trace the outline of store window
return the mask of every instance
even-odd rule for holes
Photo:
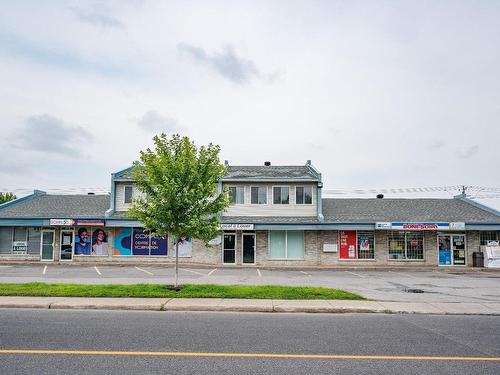
[[[251,204],[267,204],[267,187],[263,186],[264,187],[251,187]]]
[[[244,204],[244,187],[242,186],[230,186],[228,190],[229,190],[229,197],[232,204]]]
[[[269,231],[269,258],[277,260],[279,259],[288,260],[300,260],[304,259],[304,231]]]
[[[144,228],[125,228],[114,228],[113,233],[114,238],[112,252],[113,256],[167,256],[168,252],[168,237],[162,238],[152,236],[150,232],[142,230]],[[184,237],[179,240],[179,255],[190,256],[192,249],[192,239]]]
[[[486,231],[484,232],[480,232],[480,244],[481,246],[485,246],[487,245],[489,241],[498,241],[498,239],[497,232],[493,231]]]
[[[374,233],[371,231],[362,231],[347,230],[343,231],[339,231],[340,255],[340,259],[374,259]]]
[[[423,260],[424,258],[423,244],[424,238],[423,232],[391,232],[388,239],[389,257],[390,260]]]
[[[312,186],[297,186],[295,190],[296,190],[296,204],[312,204]]]
[[[289,187],[281,186],[276,186],[278,187],[273,187],[273,204],[289,204]]]
[[[11,254],[12,248],[13,228],[11,227],[0,227],[0,254],[5,254],[3,255]]]

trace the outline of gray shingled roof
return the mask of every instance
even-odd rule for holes
[[[327,223],[364,223],[387,222],[455,222],[478,223],[500,223],[500,216],[478,208],[469,203],[460,199],[346,199],[334,199],[323,199],[323,214]]]
[[[241,223],[242,224],[315,224],[320,222],[316,216],[312,217],[277,217],[255,216],[250,217],[248,216],[223,216],[221,220],[222,223],[231,224]]]
[[[0,208],[0,218],[18,219],[27,218],[42,218],[46,219],[55,218],[83,218],[87,219],[94,218],[104,218],[105,212],[110,206],[110,195],[46,195],[39,195],[4,208]]]
[[[228,166],[228,171],[222,180],[237,180],[241,179],[260,180],[284,180],[288,179],[295,180],[302,180],[317,181],[318,177],[310,167],[306,165],[302,166]]]

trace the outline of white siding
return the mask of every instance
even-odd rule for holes
[[[125,186],[129,186],[134,184],[132,183],[118,182],[116,183],[115,204],[115,210],[118,211],[126,211],[130,208],[131,204],[125,204],[124,201],[125,190]],[[139,193],[135,186],[133,186],[133,197],[136,197]]]
[[[226,186],[244,186],[245,192],[245,203],[231,205],[224,213],[225,216],[317,216],[317,183],[309,183],[300,184],[296,183],[256,183],[252,184],[246,183],[226,183]],[[312,204],[308,205],[299,205],[295,204],[295,186],[310,186],[313,186]],[[290,201],[289,205],[273,204],[273,186],[289,186]],[[266,205],[251,204],[251,186],[266,186],[268,192]]]

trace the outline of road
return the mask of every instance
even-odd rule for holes
[[[183,374],[205,373],[228,374],[343,374],[347,373],[414,374],[500,374],[500,318],[484,316],[439,316],[348,314],[342,315],[306,314],[199,313],[86,311],[9,309],[0,311],[0,374],[138,374],[142,373]],[[411,356],[404,359],[399,356]]]
[[[460,268],[418,271],[405,269],[385,270],[276,270],[253,268],[198,268],[185,266],[180,269],[180,279],[182,283],[198,283],[256,285],[294,285],[319,286],[346,289],[372,299],[384,301],[443,302],[473,302],[477,303],[490,302],[500,303],[500,270],[486,271]],[[115,283],[127,284],[134,283],[173,283],[174,273],[172,266],[144,265],[136,266],[57,264],[33,264],[31,265],[0,265],[0,283],[4,283],[40,281],[52,283],[86,283],[90,284]],[[417,294],[404,292],[408,288],[423,289],[425,293]]]

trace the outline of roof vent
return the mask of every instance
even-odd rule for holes
[[[383,199],[384,197],[384,195],[382,194],[377,194],[376,197],[378,199]]]
[[[271,166],[271,162],[269,161],[265,161],[264,164],[264,166]]]
[[[88,192],[88,195],[95,195],[95,193],[93,192]]]

